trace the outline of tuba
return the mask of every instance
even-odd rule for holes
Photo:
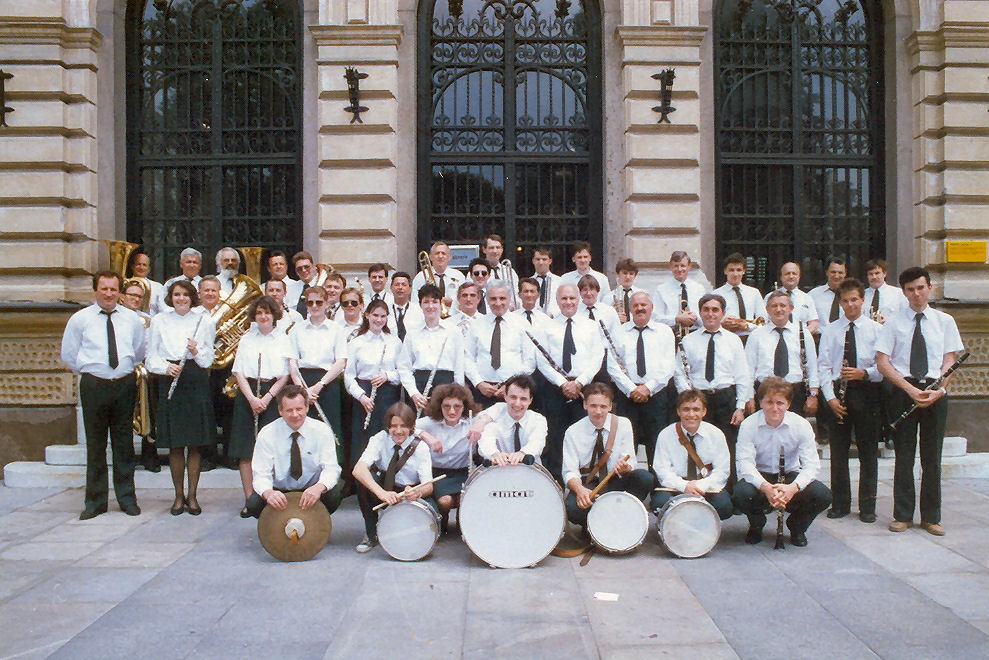
[[[418,263],[425,282],[438,287],[435,271],[430,261],[429,254],[425,251],[418,252]],[[441,291],[440,308],[440,318],[445,319],[451,315],[444,301],[446,297],[446,291]]]
[[[211,316],[216,328],[214,369],[224,368],[232,363],[239,340],[250,327],[251,322],[248,316],[249,305],[263,295],[260,283],[260,265],[263,248],[256,247],[236,248],[244,257],[246,275],[237,274],[232,281],[233,285],[230,294],[212,311]]]
[[[108,246],[110,269],[121,276],[124,288],[131,284],[135,283],[142,287],[143,292],[140,310],[147,313],[150,307],[150,300],[151,288],[146,278],[140,277],[126,278],[126,269],[131,256],[140,245],[124,241],[103,239],[102,242]]]

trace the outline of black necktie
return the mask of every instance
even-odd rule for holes
[[[446,296],[445,278],[445,274],[438,274],[438,287],[441,293],[441,296],[445,298]]]
[[[739,286],[733,286],[732,288],[735,294],[737,300],[739,319],[746,319],[746,309],[743,297],[740,290]]]
[[[545,309],[546,305],[547,297],[547,276],[544,275],[540,276],[540,291],[539,304],[541,308]]]
[[[486,308],[484,292],[482,291],[480,295],[478,306],[478,311],[482,314],[486,314],[487,311]]]
[[[301,434],[297,431],[292,431],[291,436],[292,442],[290,456],[290,463],[289,474],[294,479],[300,479],[302,475],[302,468],[301,451],[298,443],[298,439]]]
[[[515,422],[513,429],[513,434],[514,452],[520,452],[522,444],[521,445],[520,428],[520,422]]]
[[[307,318],[307,306],[306,293],[311,287],[308,285],[304,285],[303,289],[296,307],[296,311],[304,318]]]
[[[594,448],[592,455],[590,468],[593,469],[593,468],[604,454],[604,427],[596,429],[596,438]],[[603,464],[598,471],[598,484],[602,481],[607,474],[607,465]]]
[[[528,310],[525,311],[525,312],[527,320],[530,324],[531,326],[532,322],[532,311]]]
[[[854,323],[850,322],[845,337],[843,353],[843,359],[848,362],[848,367],[857,368],[857,350],[855,334],[855,328]]]
[[[572,366],[572,356],[576,354],[576,350],[573,335],[572,328],[573,318],[567,318],[566,325],[562,348],[562,366],[563,370],[569,373]]]
[[[839,312],[839,300],[837,292],[833,290],[833,297],[829,314],[829,322],[833,322],[838,318]]]
[[[693,481],[698,478],[697,467],[695,463],[688,454],[687,461],[687,472],[686,481]],[[685,434],[691,447],[696,454],[696,444],[694,440],[695,435],[685,432]]]
[[[638,377],[645,377],[646,373],[646,369],[645,348],[644,344],[643,333],[648,327],[637,327],[636,325],[635,330],[639,333],[636,344],[636,366]]]
[[[401,445],[394,445],[393,450],[393,455],[390,460],[386,470],[382,486],[387,491],[392,491],[394,488],[396,474],[398,470],[398,464],[400,457]]]
[[[788,349],[783,335],[785,328],[778,327],[773,329],[779,333],[779,339],[775,350],[774,365],[774,374],[778,377],[783,378],[789,373],[789,362]]]
[[[382,299],[380,297],[380,293],[374,293],[373,297],[372,298],[372,302],[375,301]]]
[[[501,330],[500,326],[503,319],[501,316],[496,316],[494,320],[495,324],[492,333],[490,345],[491,367],[496,370],[500,369],[501,365]]]
[[[915,327],[911,343],[910,362],[910,376],[918,380],[925,378],[928,371],[928,360],[926,342],[923,335],[921,327],[921,322],[924,318],[924,313],[917,313],[915,316]]]
[[[596,320],[594,313],[593,307],[588,307],[587,310],[589,319],[594,320]]]
[[[709,342],[707,348],[705,372],[705,378],[708,382],[708,384],[713,384],[715,377],[715,332],[705,331],[705,333],[710,335]]]
[[[685,308],[687,306],[683,304],[688,302],[688,296],[686,288],[685,283],[681,283],[680,299],[681,303],[681,308]]]
[[[627,319],[630,315],[630,296],[631,290],[625,287],[623,297],[623,304],[624,312]]]
[[[406,333],[406,328],[404,322],[405,310],[397,307],[393,307],[396,314],[396,323],[397,333],[400,341],[404,341]]]
[[[106,315],[106,329],[108,349],[108,363],[111,368],[116,369],[119,364],[117,348],[114,328],[111,317],[114,310],[110,312],[102,309],[100,313]]]

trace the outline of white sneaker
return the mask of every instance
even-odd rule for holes
[[[355,548],[356,552],[361,553],[366,553],[373,549],[378,543],[376,539],[371,539],[366,535],[361,541]]]

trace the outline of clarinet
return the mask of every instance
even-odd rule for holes
[[[537,350],[541,353],[551,367],[558,373],[565,378],[569,380],[570,376],[555,362],[549,353],[534,337],[529,331],[523,329],[523,331],[533,344]]]
[[[614,343],[612,338],[605,325],[603,320],[599,318],[598,322],[614,356],[617,364],[625,377],[631,382],[635,383],[635,380],[631,376]]]
[[[423,396],[428,398],[429,394],[431,391],[435,376],[438,369],[438,365],[444,351],[448,336],[446,333],[440,349],[436,357],[436,362],[430,372],[424,387]],[[423,409],[420,409],[417,413],[417,420],[423,415]]]
[[[255,394],[256,398],[260,398],[262,356],[259,349]],[[254,437],[255,443],[257,442],[259,419],[259,415],[256,411],[254,414]]]
[[[378,389],[378,385],[372,385],[371,391],[369,397],[372,403],[372,410],[368,412],[365,416],[363,424],[363,429],[366,430],[369,425],[372,412]],[[379,374],[381,369],[387,348],[387,342],[385,342],[379,359],[378,368],[378,372]]]
[[[785,549],[783,537],[785,506],[777,509],[777,534],[774,549]],[[781,444],[778,471],[778,481],[777,483],[781,485],[785,483],[785,455],[783,446]]]
[[[798,329],[800,352],[800,360],[802,376],[802,383],[805,389],[805,393],[808,398],[810,397],[810,390],[808,373],[807,360],[804,331],[804,322],[800,321],[798,324]]]
[[[691,371],[688,360],[682,345],[677,348],[677,351],[681,357],[682,366],[689,389],[693,390],[696,389],[692,382],[690,375]]]
[[[837,398],[840,404],[844,407],[848,383],[847,379],[841,378],[837,394]],[[847,413],[846,417],[837,419],[836,423],[843,426],[847,421]],[[842,367],[848,367],[849,363],[847,359],[843,359],[842,363]]]
[[[189,356],[188,350],[186,350],[178,365],[179,372],[174,376],[169,388],[167,395],[167,400],[171,400],[178,383],[180,377]],[[199,328],[205,314],[205,312],[200,314],[200,315],[191,338],[195,339],[198,333]]]
[[[954,364],[950,367],[937,379],[929,385],[925,387],[923,391],[933,390],[941,388],[945,380],[969,357],[970,353],[966,350],[958,358]],[[911,407],[907,410],[898,418],[889,425],[890,431],[895,431],[897,427],[919,407],[915,402]]]

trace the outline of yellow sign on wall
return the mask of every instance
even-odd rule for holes
[[[987,242],[983,241],[950,241],[946,243],[946,259],[948,263],[986,263],[987,259]]]

